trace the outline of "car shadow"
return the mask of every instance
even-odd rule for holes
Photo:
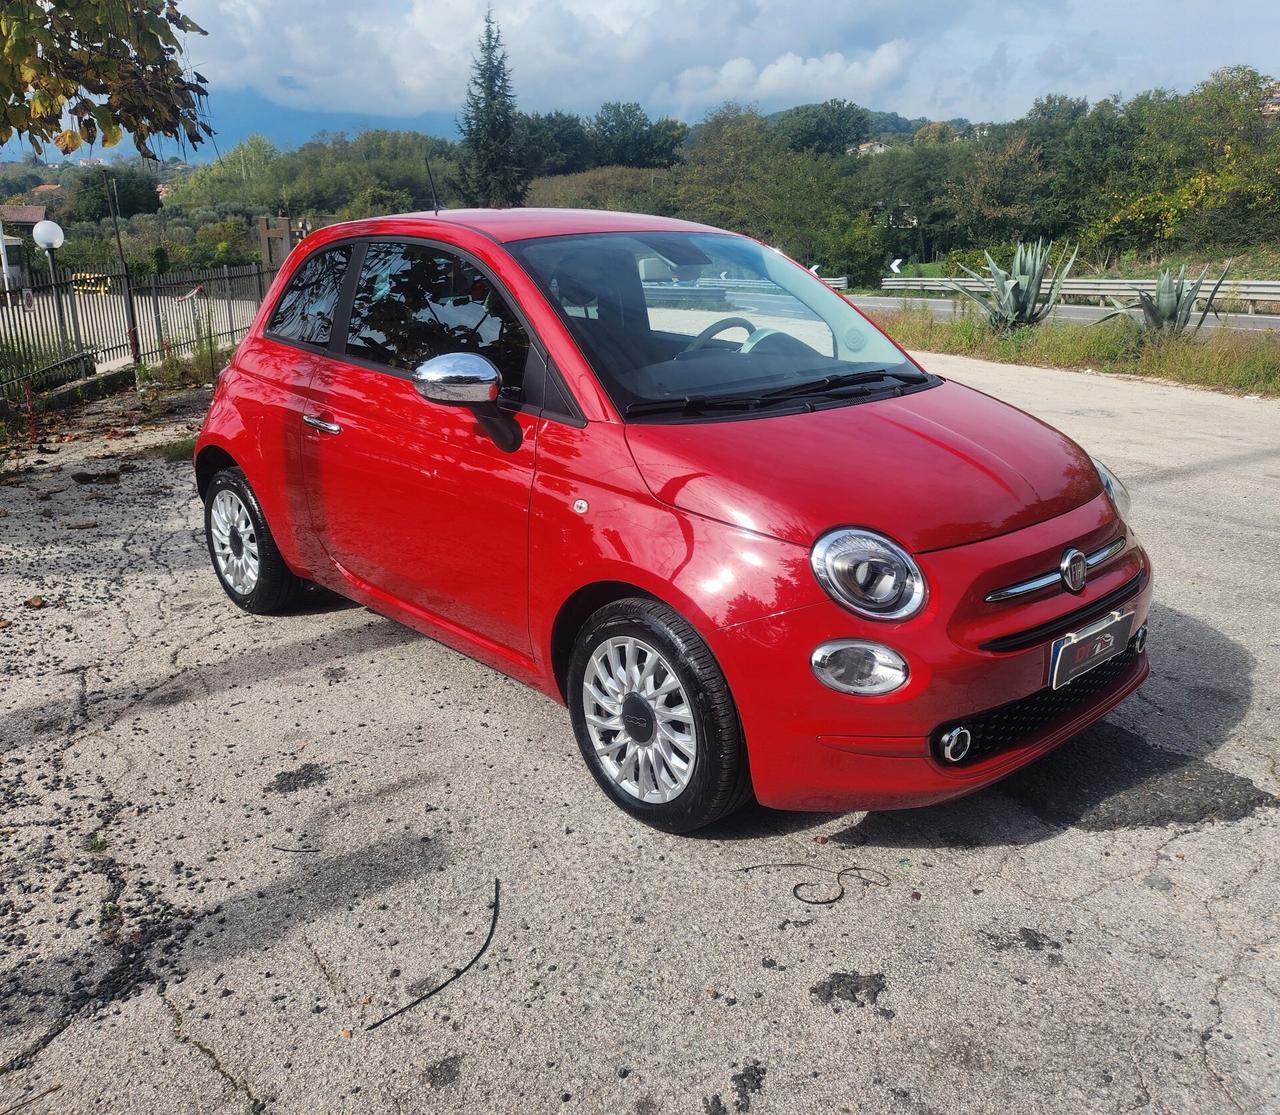
[[[1067,828],[1100,831],[1239,819],[1260,808],[1275,807],[1276,798],[1247,779],[1213,765],[1207,759],[1232,736],[1251,705],[1254,659],[1247,649],[1200,620],[1165,605],[1154,604],[1150,615],[1152,674],[1144,688],[1108,716],[1046,756],[984,790],[959,800],[923,808],[862,814],[829,838],[834,843],[850,846],[958,848],[1034,843]],[[804,831],[831,824],[831,814],[780,814],[757,806],[705,831],[709,837],[728,839]],[[1210,683],[1202,664],[1213,663]]]
[[[356,602],[314,583],[308,583],[303,592],[295,603],[281,613],[293,616],[323,615],[340,612],[362,607]]]

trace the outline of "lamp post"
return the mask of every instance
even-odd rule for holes
[[[65,316],[61,298],[61,293],[58,287],[55,257],[56,250],[63,245],[65,238],[62,228],[55,222],[48,220],[42,220],[35,225],[32,231],[33,242],[45,252],[50,272],[52,293],[54,298],[59,329],[60,337],[64,344],[68,341]]]

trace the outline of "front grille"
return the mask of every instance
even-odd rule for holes
[[[981,650],[1001,652],[1017,650],[1056,638],[1083,627],[1105,615],[1141,592],[1146,582],[1146,571],[1142,570],[1123,585],[1102,597],[1069,613],[1036,627],[997,638],[981,644]]]
[[[1022,743],[1096,699],[1132,669],[1138,657],[1132,639],[1125,651],[1057,690],[1048,687],[1017,701],[939,727],[933,732],[932,743],[935,756],[947,767],[968,766]],[[970,731],[971,747],[964,759],[957,763],[941,759],[939,740],[946,731],[962,724]]]

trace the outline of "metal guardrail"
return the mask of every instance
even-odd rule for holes
[[[1096,300],[1100,305],[1108,305],[1107,298],[1131,297],[1139,291],[1154,293],[1157,284],[1155,279],[1066,279],[1061,290],[1062,298],[1079,298]],[[1215,299],[1217,305],[1233,301],[1245,304],[1247,313],[1255,313],[1259,302],[1280,303],[1280,280],[1233,280],[1223,283]],[[984,289],[983,284],[971,278],[948,279],[904,276],[882,278],[881,288],[887,290],[933,291],[955,294],[955,285],[978,293]],[[1214,286],[1206,280],[1200,302],[1206,301]]]
[[[769,279],[707,278],[703,277],[691,282],[678,282],[655,280],[642,281],[642,285],[646,291],[668,303],[695,302],[709,294],[748,293],[786,294],[778,284]],[[817,276],[826,284],[836,290],[846,290],[848,286],[847,276],[835,277]]]

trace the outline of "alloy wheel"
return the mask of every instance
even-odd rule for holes
[[[697,729],[689,696],[669,663],[653,646],[635,637],[612,637],[599,644],[592,653],[583,680],[583,697],[586,725],[597,759],[605,773],[627,795],[645,803],[658,804],[672,801],[686,789],[692,775],[698,747]]]
[[[223,488],[215,494],[210,510],[210,535],[215,562],[224,580],[239,595],[246,596],[252,593],[258,582],[260,567],[258,540],[253,521],[244,502],[236,492]]]

